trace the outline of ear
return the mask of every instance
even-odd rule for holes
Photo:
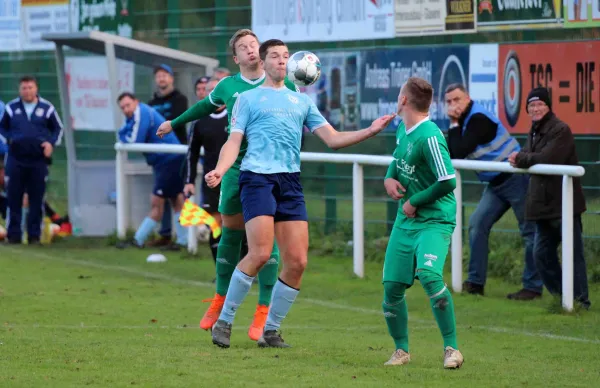
[[[239,58],[238,60],[237,56],[234,55],[233,58],[235,64],[238,65],[239,65]]]

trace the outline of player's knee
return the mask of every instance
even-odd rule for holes
[[[445,287],[442,275],[433,271],[426,269],[418,269],[417,273],[419,280],[426,293],[430,298],[440,293]]]
[[[402,283],[394,282],[384,282],[384,304],[389,305],[394,305],[401,302],[405,296],[406,289],[406,285]]]
[[[299,250],[291,250],[290,252],[286,252],[285,259],[285,265],[288,272],[301,276],[304,272],[307,266],[308,260],[307,253]]]
[[[271,246],[260,246],[249,249],[248,255],[252,257],[252,259],[258,266],[262,266],[266,265],[270,258],[271,254]]]

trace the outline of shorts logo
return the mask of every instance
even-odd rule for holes
[[[426,266],[433,267],[433,264],[431,260],[429,260],[423,264]]]

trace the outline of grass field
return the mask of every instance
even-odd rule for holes
[[[380,309],[382,293],[380,264],[366,263],[366,279],[357,279],[352,275],[350,259],[311,256],[308,271],[299,299],[284,324],[283,336],[294,347],[286,350],[259,349],[246,336],[257,295],[251,294],[237,315],[231,348],[226,350],[212,346],[209,334],[198,328],[198,322],[207,306],[200,301],[213,295],[214,266],[205,250],[199,259],[186,258],[181,254],[170,254],[168,263],[148,264],[144,261],[150,250],[117,251],[98,240],[62,242],[44,248],[0,246],[0,386],[13,387],[122,387],[129,386],[168,387],[256,387],[288,385],[294,387],[516,387],[593,387],[599,379],[598,348],[600,344],[600,288],[594,284],[591,291],[592,311],[569,314],[556,313],[555,302],[548,297],[532,303],[510,302],[504,296],[516,287],[491,279],[486,289],[486,297],[455,295],[460,347],[467,361],[459,371],[442,370],[442,344],[426,297],[419,284],[408,291],[412,363],[402,367],[383,367],[393,350]]]

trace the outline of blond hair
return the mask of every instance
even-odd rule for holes
[[[234,56],[236,55],[236,51],[235,46],[237,42],[240,39],[246,36],[253,36],[257,41],[258,43],[258,38],[254,32],[252,30],[248,29],[241,29],[237,31],[236,31],[229,41],[229,45],[232,51]]]

